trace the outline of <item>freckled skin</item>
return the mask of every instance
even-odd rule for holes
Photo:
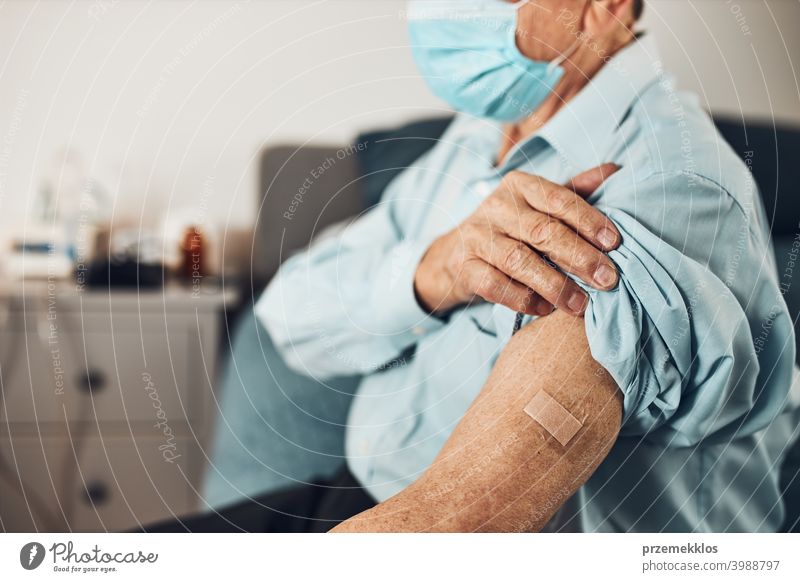
[[[611,376],[591,358],[582,319],[557,311],[530,324],[517,334],[502,353],[487,383],[430,468],[419,480],[391,499],[345,522],[332,531],[339,532],[402,532],[539,531],[555,513],[591,475],[609,452],[618,435],[622,414],[622,395]],[[523,411],[524,407],[539,390],[545,390],[584,424],[567,446],[563,446]]]

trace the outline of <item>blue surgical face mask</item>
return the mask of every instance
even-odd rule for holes
[[[410,38],[416,62],[432,91],[457,110],[474,116],[508,122],[516,122],[533,113],[553,90],[565,72],[561,65],[579,45],[577,41],[564,55],[549,63],[529,59],[520,52],[516,43],[517,17],[518,8],[528,0],[512,3],[501,0],[410,0],[408,13]]]

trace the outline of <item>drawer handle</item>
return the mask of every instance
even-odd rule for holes
[[[109,497],[109,490],[105,483],[98,481],[87,483],[84,492],[84,501],[88,504],[95,506],[101,505],[107,502]]]
[[[99,370],[93,369],[89,369],[81,375],[78,382],[78,386],[85,392],[90,393],[98,392],[104,389],[106,382],[105,375]]]

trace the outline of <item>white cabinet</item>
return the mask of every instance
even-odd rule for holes
[[[16,289],[3,294],[0,334],[0,531],[120,531],[161,519],[183,515],[200,506],[199,492],[215,407],[214,392],[224,307],[234,299],[233,293],[213,289],[199,295],[181,287],[147,292],[82,292],[27,285],[25,290]]]

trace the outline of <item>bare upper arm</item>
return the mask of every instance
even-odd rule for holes
[[[414,484],[388,501],[344,524],[341,530],[388,531],[539,531],[563,503],[587,480],[608,453],[618,435],[622,414],[621,393],[607,372],[591,358],[582,320],[557,311],[550,316],[537,320],[517,334],[502,353],[483,390],[459,424],[428,471]],[[564,447],[522,409],[542,389],[583,423],[575,436]]]

